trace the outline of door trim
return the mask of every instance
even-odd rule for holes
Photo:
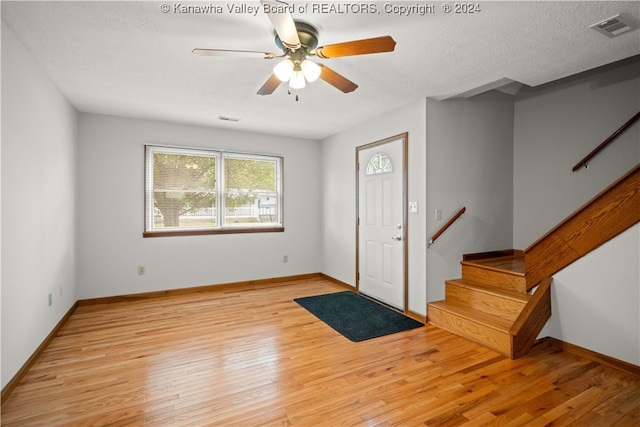
[[[355,225],[356,233],[356,270],[355,274],[356,292],[360,293],[360,278],[359,253],[360,249],[359,240],[359,224],[360,220],[359,203],[359,175],[360,153],[362,150],[369,149],[376,146],[381,145],[400,139],[402,140],[402,216],[403,254],[403,280],[404,284],[403,297],[403,313],[408,314],[408,229],[408,208],[408,132],[404,132],[378,141],[356,147],[356,160],[355,164],[356,184],[356,221]]]

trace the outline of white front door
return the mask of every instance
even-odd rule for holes
[[[394,307],[405,310],[405,208],[404,155],[406,136],[400,136],[358,149],[358,265],[359,291]]]

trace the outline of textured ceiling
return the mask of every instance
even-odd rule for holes
[[[271,73],[277,60],[194,56],[192,48],[211,48],[278,52],[270,20],[260,9],[255,14],[248,9],[260,7],[258,0],[230,2],[116,2],[102,1],[74,2],[2,2],[2,17],[77,110],[308,138],[320,139],[419,98],[433,97],[439,99],[470,95],[505,85],[505,91],[517,89],[519,83],[534,86],[640,54],[640,30],[633,31],[612,39],[592,31],[588,26],[620,13],[637,27],[640,23],[640,2],[588,1],[478,2],[480,10],[473,13],[444,13],[442,2],[289,2],[295,9],[294,18],[314,24],[320,32],[320,45],[387,35],[397,40],[395,52],[319,60],[359,85],[356,91],[346,95],[320,80],[300,91],[298,103],[283,84],[269,97],[255,94]],[[184,5],[220,6],[222,13],[181,13]],[[398,14],[395,6],[432,5],[427,14]],[[372,10],[358,12],[353,4],[367,4]],[[239,122],[218,121],[219,116],[239,118]],[[306,3],[307,13],[300,12]]]

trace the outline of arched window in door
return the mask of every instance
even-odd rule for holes
[[[367,166],[365,174],[369,175],[392,172],[393,168],[390,158],[385,153],[379,152],[374,155],[370,160]]]

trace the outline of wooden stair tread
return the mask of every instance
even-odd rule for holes
[[[535,293],[529,294],[526,281],[524,251],[511,249],[496,251],[465,254],[461,262],[462,278],[445,280],[445,300],[427,303],[427,321],[434,325],[499,352],[513,359],[523,356],[531,346],[551,314],[550,289],[551,279],[542,282]]]
[[[530,299],[530,295],[526,293],[507,290],[503,289],[499,289],[493,286],[464,280],[465,279],[454,279],[446,281],[457,285],[472,289],[476,291],[515,301],[525,303]]]
[[[491,270],[524,277],[525,273],[525,265],[524,256],[519,254],[515,255],[512,255],[493,257],[482,259],[465,260],[461,261],[461,264],[471,266],[475,266]]]
[[[485,312],[462,306],[443,300],[428,303],[428,306],[437,308],[441,310],[465,319],[471,322],[477,323],[496,330],[503,333],[508,334],[513,322],[498,316],[492,315]]]

